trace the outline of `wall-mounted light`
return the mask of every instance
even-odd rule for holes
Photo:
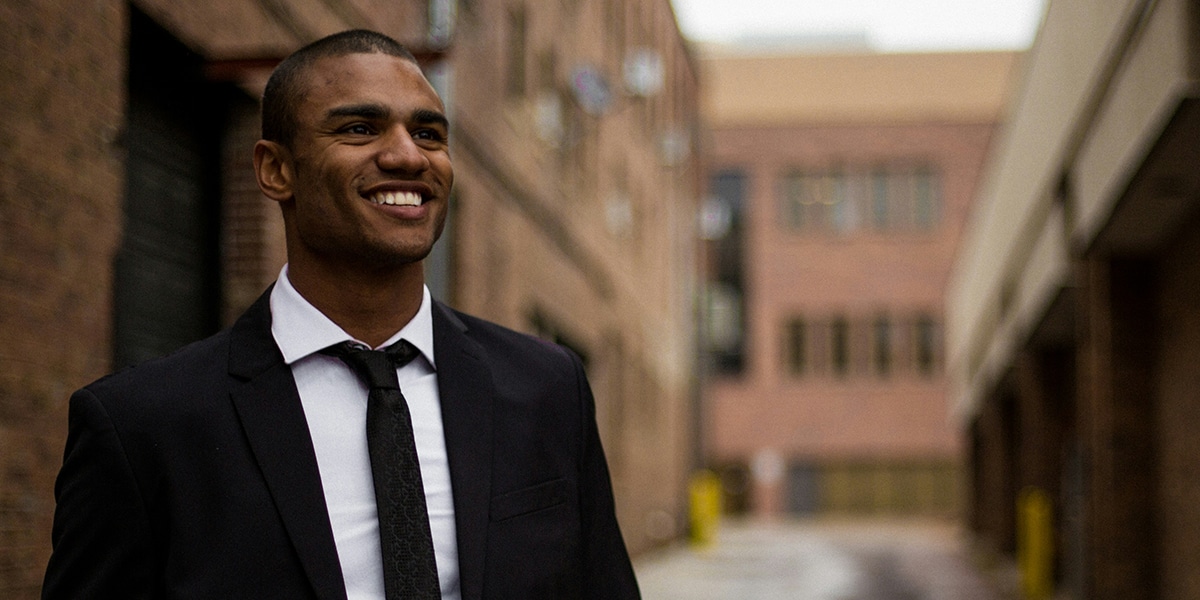
[[[631,95],[639,97],[650,97],[655,95],[662,89],[664,82],[664,70],[662,56],[654,48],[637,48],[630,52],[624,61],[623,70],[626,91]]]
[[[597,116],[604,114],[610,107],[613,99],[610,85],[600,70],[591,64],[581,64],[573,69],[571,83],[576,99],[584,110],[590,114]]]

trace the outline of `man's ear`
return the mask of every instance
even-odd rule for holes
[[[282,145],[276,142],[265,140],[260,140],[255,144],[253,159],[257,182],[263,194],[275,202],[284,202],[290,200],[293,196],[292,188],[294,172],[289,151]]]

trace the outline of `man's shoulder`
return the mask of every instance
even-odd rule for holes
[[[270,287],[232,324],[208,337],[185,345],[165,355],[125,367],[90,384],[85,389],[97,391],[117,390],[125,393],[138,390],[157,392],[178,391],[183,385],[205,390],[219,385],[236,365],[244,371],[252,371],[281,360],[270,332],[270,320],[269,299]]]
[[[228,370],[229,342],[229,330],[223,330],[205,339],[188,344],[168,354],[124,367],[89,384],[84,389],[100,397],[115,393],[125,396],[132,394],[161,395],[168,392],[204,386],[213,383]]]

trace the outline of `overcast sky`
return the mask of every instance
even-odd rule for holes
[[[1047,0],[671,0],[685,35],[696,41],[735,42],[745,38],[781,38],[811,36],[862,36],[871,47],[881,51],[901,51],[980,49],[1025,49],[1032,42]]]

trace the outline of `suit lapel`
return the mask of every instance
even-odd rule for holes
[[[434,348],[443,424],[453,492],[459,560],[460,586],[463,600],[473,600],[482,597],[484,560],[489,514],[492,446],[493,434],[492,406],[495,391],[485,351],[468,336],[465,324],[448,308],[440,303],[435,303],[433,313]]]
[[[312,442],[297,389],[290,369],[284,362],[270,332],[269,289],[235,324],[231,332],[230,374],[241,383],[232,387],[231,396],[245,433],[293,546],[317,596],[322,599],[346,599],[345,590]]]

